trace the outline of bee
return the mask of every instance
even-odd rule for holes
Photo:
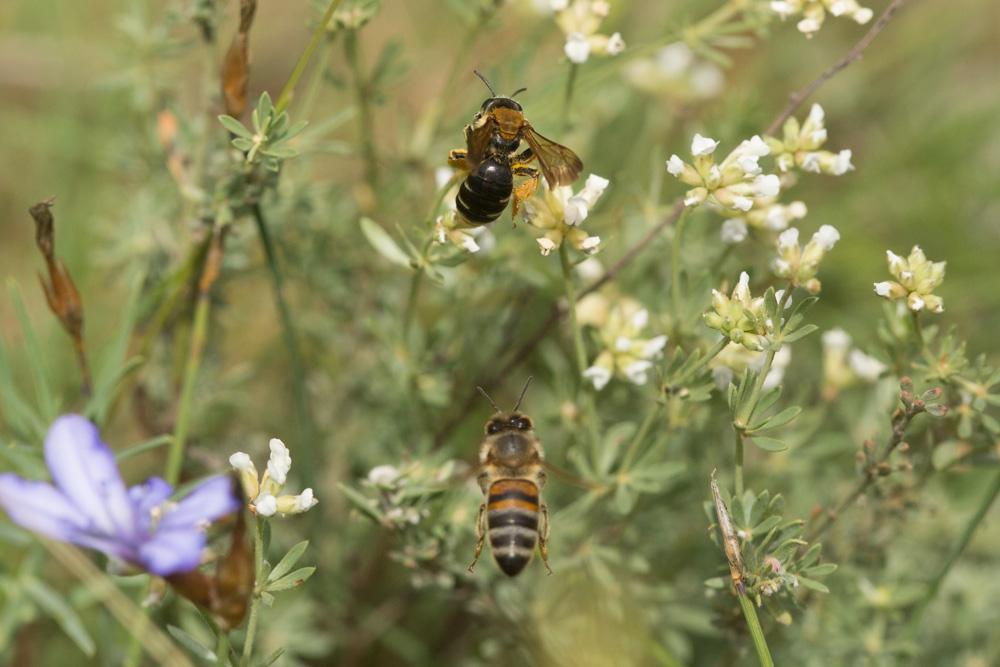
[[[480,447],[479,458],[480,470],[477,480],[487,500],[480,505],[476,522],[476,542],[474,558],[468,569],[472,573],[488,536],[494,558],[502,571],[512,577],[521,572],[532,558],[537,543],[541,559],[549,573],[548,554],[549,519],[547,506],[540,500],[540,492],[545,483],[544,454],[540,440],[534,433],[532,420],[518,410],[531,380],[529,376],[514,407],[510,412],[503,412],[481,387],[476,387],[497,412],[485,423],[485,437]]]
[[[572,184],[583,170],[582,161],[572,150],[540,135],[525,118],[522,106],[512,98],[527,89],[520,89],[508,97],[497,95],[490,84],[479,72],[474,72],[488,87],[492,96],[485,100],[471,123],[465,127],[466,149],[450,150],[448,161],[452,167],[468,171],[456,198],[457,209],[462,218],[473,225],[483,225],[494,221],[502,214],[513,196],[512,215],[517,216],[521,203],[531,197],[539,183],[539,170],[528,165],[536,159],[550,188]],[[525,176],[528,180],[515,187],[514,176]],[[529,147],[517,153],[523,139]]]

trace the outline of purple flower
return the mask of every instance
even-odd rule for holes
[[[102,441],[95,425],[79,415],[63,415],[54,421],[45,439],[44,453],[54,484],[25,480],[14,474],[0,474],[0,504],[15,523],[47,537],[98,550],[108,555],[140,567],[153,574],[163,576],[189,571],[199,565],[206,538],[203,530],[209,522],[240,509],[240,504],[233,494],[231,479],[225,476],[210,477],[178,502],[167,501],[174,489],[164,480],[155,476],[142,484],[128,488],[124,485],[110,448]]]

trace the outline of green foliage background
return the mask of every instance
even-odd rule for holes
[[[339,485],[365,491],[359,480],[379,463],[435,470],[450,458],[472,464],[489,407],[477,401],[449,426],[472,392],[546,316],[563,291],[557,258],[543,258],[522,225],[512,230],[507,217],[493,225],[497,246],[448,273],[444,286],[424,281],[410,341],[399,335],[412,272],[386,262],[364,239],[357,220],[366,214],[398,237],[396,225],[417,237],[435,197],[434,173],[485,96],[471,69],[484,71],[501,91],[528,86],[520,99],[535,126],[581,153],[587,169],[612,183],[586,227],[603,238],[602,261],[609,266],[662,215],[682,189],[662,168],[670,152],[684,155],[696,130],[732,145],[766,126],[788,98],[852,46],[866,28],[832,19],[809,41],[787,23],[733,51],[722,95],[695,105],[637,92],[621,74],[630,52],[581,67],[567,130],[561,105],[568,68],[553,21],[512,2],[473,33],[468,2],[390,1],[357,35],[361,66],[386,63],[369,109],[378,181],[370,188],[359,133],[361,115],[341,39],[322,45],[289,114],[311,125],[265,206],[286,275],[286,291],[306,359],[308,408],[297,404],[267,268],[250,218],[235,221],[215,299],[207,356],[198,382],[186,471],[224,470],[229,453],[248,450],[262,464],[268,436],[282,437],[292,450],[294,484],[313,486],[321,503],[304,517],[274,523],[275,550],[308,538],[317,575],[264,612],[261,656],[284,645],[283,664],[754,664],[736,604],[702,584],[723,572],[724,558],[707,533],[708,472],[731,464],[724,401],[715,398],[678,429],[657,422],[652,440],[660,463],[679,464],[627,510],[554,479],[545,493],[553,512],[552,578],[536,563],[519,579],[504,582],[486,559],[473,576],[462,574],[472,548],[476,493],[462,488],[416,494],[415,506],[428,511],[419,529],[381,528],[352,508]],[[120,329],[132,275],[159,278],[185,258],[194,225],[166,168],[155,132],[156,112],[169,107],[185,122],[215,123],[197,106],[234,29],[235,8],[224,6],[217,47],[206,53],[185,13],[198,3],[5,1],[0,8],[0,264],[4,278],[19,284],[62,410],[81,409],[78,375],[68,338],[46,308],[33,276],[39,268],[27,207],[55,194],[58,252],[70,268],[85,302],[87,344],[98,360]],[[865,350],[879,349],[873,324],[883,309],[870,284],[886,278],[884,251],[921,245],[933,260],[948,260],[941,327],[956,326],[973,356],[985,351],[995,363],[1000,311],[995,259],[1000,256],[1000,86],[997,81],[999,7],[982,0],[961,5],[917,1],[907,6],[860,60],[819,91],[833,147],[852,147],[856,170],[841,178],[804,178],[792,195],[810,206],[803,234],[832,223],[843,237],[822,267],[823,297],[808,317],[823,328],[843,327]],[[996,455],[985,462],[926,475],[853,509],[827,536],[823,560],[842,564],[825,582],[832,594],[803,596],[787,627],[763,620],[777,664],[993,664],[1000,659],[996,509],[992,510],[913,633],[903,611],[940,564],[995,474]],[[820,341],[815,335],[796,343],[783,394],[823,430],[795,427],[787,454],[748,453],[747,487],[785,496],[787,517],[802,517],[842,496],[855,483],[854,454],[863,439],[885,433],[894,399],[893,382],[846,392],[828,405],[819,399]],[[553,329],[520,368],[490,388],[501,404],[509,403],[529,373],[537,376],[526,403],[553,461],[568,468],[581,434],[564,414],[575,383],[570,331]],[[191,311],[183,309],[137,374],[146,400],[129,393],[117,403],[104,435],[118,449],[171,430]],[[281,90],[320,11],[309,3],[261,1],[252,35],[251,97]],[[701,1],[622,0],[605,22],[635,49],[667,43],[716,6]],[[78,664],[81,653],[45,615],[19,612],[18,600],[0,590],[4,607],[2,655],[7,664]],[[708,268],[718,249],[718,221],[706,215],[690,223],[684,262],[716,285],[751,266],[761,278],[770,246],[750,243]],[[669,234],[664,234],[621,274],[619,289],[649,307],[657,324],[667,331]],[[99,648],[92,664],[120,664],[129,637],[65,575],[41,562],[37,570],[76,607]],[[654,388],[616,384],[595,396],[613,448],[653,403]],[[18,383],[31,396],[22,329],[6,292],[0,302],[0,330]],[[0,568],[8,584],[36,553],[23,542],[4,545]],[[131,458],[125,476],[134,481],[163,470],[163,450]],[[414,151],[414,129],[432,104],[441,106],[439,131]],[[157,616],[191,626],[191,609],[171,602]],[[926,461],[932,438],[921,429],[913,446]],[[411,569],[407,560],[425,548],[444,549]],[[691,293],[695,309],[707,307],[708,293]],[[21,443],[4,427],[0,442],[13,446]],[[453,65],[456,85],[442,92]]]

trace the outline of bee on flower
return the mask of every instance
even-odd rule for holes
[[[257,470],[248,454],[239,451],[230,456],[230,464],[238,473],[243,490],[247,498],[252,499],[249,508],[258,515],[268,517],[278,514],[282,515],[303,513],[318,503],[311,488],[307,488],[297,495],[285,494],[279,495],[285,485],[291,465],[290,452],[283,442],[275,437],[269,441],[270,456],[263,476],[259,478]]]
[[[852,339],[848,333],[841,329],[836,328],[826,331],[822,336],[823,358],[823,396],[829,400],[833,398],[843,389],[859,382],[871,383],[876,381],[888,367],[884,363],[856,348],[851,348]]]
[[[817,294],[821,288],[821,282],[815,277],[819,265],[826,253],[832,249],[840,238],[838,230],[830,225],[822,225],[803,248],[799,244],[799,232],[797,228],[789,228],[779,235],[777,241],[777,257],[772,260],[772,268],[776,276],[787,279],[795,286],[801,286],[813,294]]]
[[[946,262],[930,262],[919,246],[914,246],[908,257],[904,258],[887,249],[888,269],[897,280],[873,283],[875,294],[890,300],[905,299],[906,306],[913,312],[918,312],[925,309],[935,313],[943,312],[943,299],[932,292],[942,284],[945,273]]]
[[[439,191],[448,188],[443,198],[447,208],[446,212],[436,218],[433,239],[434,243],[441,245],[451,244],[470,253],[476,253],[483,249],[489,249],[493,244],[494,240],[490,231],[484,226],[476,226],[470,224],[457,214],[456,199],[460,183],[456,177],[455,171],[447,167],[442,167],[435,170],[435,182]]]
[[[556,14],[556,22],[566,37],[564,53],[573,64],[584,64],[592,54],[614,56],[624,52],[625,43],[618,31],[609,36],[598,33],[600,25],[610,10],[610,4],[604,0],[551,0],[551,8]]]
[[[802,19],[797,22],[797,29],[807,37],[812,37],[822,26],[828,13],[836,18],[842,16],[850,18],[860,25],[868,23],[873,16],[873,11],[869,8],[863,7],[855,0],[772,0],[769,7],[783,20],[790,17],[801,15]]]
[[[696,133],[690,146],[694,164],[689,164],[673,153],[666,163],[667,171],[680,181],[693,187],[685,195],[684,206],[695,206],[708,201],[724,209],[746,212],[753,208],[756,198],[777,196],[782,188],[779,176],[772,174],[763,174],[758,160],[770,153],[770,148],[758,135],[740,143],[720,164],[716,164],[713,155],[720,142]]]
[[[819,104],[813,104],[805,121],[800,124],[796,118],[791,117],[784,123],[782,139],[768,136],[764,139],[775,158],[779,171],[786,172],[796,167],[808,172],[840,176],[854,169],[851,161],[852,153],[851,149],[844,149],[836,153],[819,149],[826,143],[828,134],[824,124],[825,112]]]
[[[733,342],[751,351],[761,351],[767,347],[768,338],[774,334],[774,323],[767,316],[763,297],[752,298],[749,286],[749,276],[747,272],[741,272],[739,280],[729,297],[714,288],[712,294],[712,310],[704,314],[705,323],[710,327],[719,331]]]
[[[634,384],[645,384],[655,359],[660,357],[668,339],[665,334],[646,339],[642,334],[649,324],[649,312],[637,302],[628,298],[611,299],[603,293],[591,293],[579,301],[576,312],[578,324],[594,327],[603,349],[583,374],[598,391],[604,388],[613,377],[618,377]]]
[[[529,225],[543,233],[537,240],[542,255],[547,256],[554,250],[559,249],[563,242],[567,241],[578,250],[589,255],[598,252],[601,237],[588,235],[580,226],[609,184],[607,179],[591,173],[580,192],[574,194],[571,186],[559,186],[551,188],[544,184],[541,197],[534,197],[524,202],[524,216]]]

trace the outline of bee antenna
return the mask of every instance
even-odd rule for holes
[[[498,413],[502,412],[493,399],[489,395],[481,386],[477,386],[476,388],[482,395],[491,405],[496,411]]]
[[[512,412],[516,412],[520,406],[528,388],[534,376],[529,376],[526,381],[524,385],[517,401],[512,410]]]
[[[484,83],[494,97],[497,96],[494,90],[489,82],[481,73],[476,70],[473,70],[474,74]]]
[[[522,87],[510,95],[511,98],[513,98],[517,95],[522,92],[524,92],[528,89],[526,87]]]

